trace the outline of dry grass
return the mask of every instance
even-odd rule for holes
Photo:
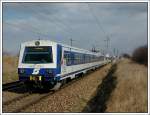
[[[93,95],[92,99],[88,102],[87,106],[83,109],[83,112],[91,113],[95,112],[93,113],[98,113],[105,112],[106,107],[106,103],[108,99],[109,100],[111,94],[116,86],[116,78],[117,77],[113,76],[113,74],[116,70],[117,69],[117,65],[115,64],[113,64],[107,74],[102,80],[102,81],[97,88],[97,90],[95,94],[96,95]]]
[[[4,55],[3,56],[3,71],[2,76],[3,74],[2,80],[3,84],[6,83],[18,80],[17,73],[17,68],[18,58],[14,56]]]
[[[137,64],[127,59],[121,60],[117,67],[117,72],[116,70],[115,75],[117,78],[117,83],[116,87],[109,100],[107,103],[107,107],[106,112],[147,112],[148,110],[148,74],[148,70],[146,66]]]

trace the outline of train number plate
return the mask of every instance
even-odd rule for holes
[[[30,76],[30,81],[41,81],[41,76]]]

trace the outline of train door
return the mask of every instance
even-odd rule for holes
[[[62,46],[61,45],[57,45],[57,74],[61,74],[61,67],[62,53]]]
[[[61,74],[65,74],[67,71],[67,67],[66,60],[67,62],[65,55],[64,48],[62,48],[62,53],[61,66]]]

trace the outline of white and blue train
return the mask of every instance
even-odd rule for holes
[[[77,75],[86,73],[89,70],[97,68],[109,62],[109,60],[105,59],[104,55],[102,55],[99,53],[95,53],[90,51],[77,48],[62,44],[54,42],[47,40],[36,40],[27,42],[21,44],[19,60],[18,68],[19,80],[30,86],[34,84],[35,85],[42,87],[49,88],[58,89],[62,83],[64,83],[76,77]]]

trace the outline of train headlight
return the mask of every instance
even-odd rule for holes
[[[21,68],[19,71],[20,75],[21,74],[25,73],[25,69]]]
[[[38,42],[37,40],[35,43],[36,46],[39,46],[40,44],[39,40]]]

